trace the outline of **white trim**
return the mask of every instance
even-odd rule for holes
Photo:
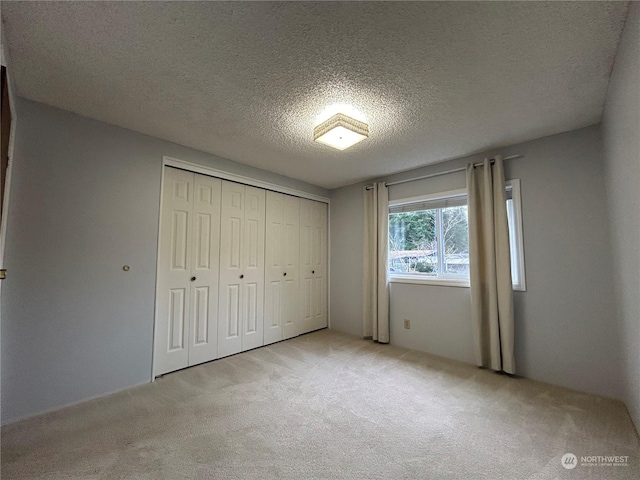
[[[160,237],[162,230],[162,203],[164,188],[164,181],[165,167],[164,163],[161,169],[160,186],[160,195],[158,201],[159,208],[158,209],[158,223],[159,227],[158,229],[156,249],[157,249],[156,256],[155,294],[154,305],[152,347],[151,381],[152,384],[155,380],[155,352],[157,328],[158,298],[159,300],[159,283],[158,281],[160,273]]]
[[[410,284],[427,285],[438,286],[455,287],[470,288],[470,284],[469,279],[459,279],[443,277],[423,277],[418,274],[413,275],[407,274],[391,274],[389,280],[390,283]],[[526,288],[518,284],[514,284],[512,288],[515,291],[526,291]]]
[[[327,207],[327,272],[327,328],[331,330],[331,204],[329,203]]]
[[[454,287],[464,287],[469,288],[470,286],[469,279],[465,278],[461,279],[437,277],[430,277],[415,275],[411,275],[391,274],[389,279],[390,283],[416,284],[425,285],[445,286]]]
[[[232,173],[201,165],[189,162],[166,156],[163,156],[163,166],[169,166],[231,181],[264,189],[308,199],[330,204],[330,198],[279,185]]]
[[[427,201],[432,200],[437,200],[447,198],[462,196],[467,196],[467,189],[457,189],[448,191],[421,195],[399,199],[389,201],[389,206],[396,205],[405,204],[409,204]]]

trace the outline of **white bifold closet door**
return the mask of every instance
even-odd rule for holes
[[[220,292],[218,306],[218,358],[261,346],[264,342],[263,330],[265,221],[265,190],[222,180],[221,238],[220,243]]]
[[[300,311],[301,333],[307,332],[327,327],[327,204],[300,198]]]
[[[217,306],[219,273],[218,264],[220,229],[220,214],[221,180],[169,167],[165,167],[162,204],[157,295],[157,306],[154,355],[154,376],[201,363],[217,358]]]
[[[264,340],[265,345],[296,336],[302,333],[300,322],[298,301],[299,297],[299,278],[300,198],[279,193],[268,191],[266,195],[266,233],[265,290]]]

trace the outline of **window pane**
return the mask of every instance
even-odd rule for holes
[[[519,261],[518,250],[518,245],[516,240],[515,207],[512,199],[507,199],[506,203],[507,209],[508,225],[510,245],[511,267],[511,271],[512,281],[514,285],[519,284],[519,270],[518,265]]]
[[[468,225],[467,206],[460,206],[456,207],[442,208],[442,229],[444,253],[443,266],[443,273],[450,274],[469,276],[469,242]]]
[[[436,210],[423,210],[406,213],[393,213],[389,215],[389,272],[394,273],[411,273],[436,274],[438,261],[437,254],[436,229]]]

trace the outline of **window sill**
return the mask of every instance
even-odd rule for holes
[[[393,283],[417,284],[426,285],[445,286],[456,287],[462,287],[469,288],[470,286],[468,279],[446,279],[428,278],[409,275],[391,275],[388,282]]]
[[[465,279],[457,279],[451,278],[445,279],[427,278],[409,275],[404,276],[402,275],[392,275],[388,278],[390,283],[414,284],[440,286],[470,288],[469,280]],[[519,291],[526,292],[526,287],[519,285],[513,285],[513,291]]]

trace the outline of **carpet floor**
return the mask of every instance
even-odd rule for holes
[[[416,351],[379,344],[324,329],[297,338],[167,375],[156,382],[9,425],[2,429],[1,459],[2,479],[426,479],[640,479],[639,439],[623,403],[525,379],[513,378]],[[568,470],[560,464],[564,453],[576,454],[576,468]],[[616,466],[586,457],[620,455]]]

